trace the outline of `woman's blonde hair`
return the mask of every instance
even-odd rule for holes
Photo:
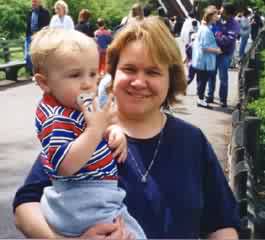
[[[68,6],[66,2],[62,0],[57,0],[59,1],[56,1],[54,5],[54,9],[55,9],[60,6],[63,7],[66,15],[68,14],[69,10]]]
[[[167,96],[164,103],[161,105],[165,108],[168,108],[172,105],[178,102],[177,97],[178,94],[183,94],[186,89],[186,80],[181,53],[178,47],[175,39],[169,31],[166,25],[156,16],[151,16],[139,21],[135,21],[126,25],[121,31],[116,34],[114,39],[107,49],[107,55],[108,63],[107,68],[113,79],[115,79],[115,74],[121,53],[128,44],[135,41],[141,41],[149,54],[151,59],[156,64],[161,65],[168,65],[169,77],[169,88]]]
[[[216,7],[217,6],[211,5],[208,6],[208,7],[204,9],[204,14],[202,20],[208,24],[211,20],[214,15],[218,13],[218,11]]]

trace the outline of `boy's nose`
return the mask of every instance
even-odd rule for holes
[[[94,82],[90,80],[92,79],[85,79],[87,80],[83,80],[81,84],[81,89],[84,90],[95,90],[96,88],[96,84],[92,83]]]

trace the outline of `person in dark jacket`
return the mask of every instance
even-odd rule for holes
[[[263,23],[260,15],[258,11],[258,9],[254,9],[254,14],[251,19],[251,37],[252,41],[255,41],[256,38],[260,29],[263,27]]]
[[[85,34],[90,37],[94,37],[94,32],[91,24],[89,20],[91,16],[91,14],[89,10],[87,9],[82,9],[79,13],[78,22],[76,26],[75,25],[75,29],[79,31],[84,33]]]
[[[32,64],[29,50],[31,41],[32,35],[41,29],[49,24],[50,19],[50,15],[47,9],[42,6],[42,1],[40,0],[32,0],[32,9],[28,12],[26,20],[26,35],[24,51],[24,59],[25,57],[27,71],[31,74],[32,74]]]

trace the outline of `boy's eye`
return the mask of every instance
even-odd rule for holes
[[[73,73],[71,74],[70,75],[71,78],[76,78],[80,76],[80,73]]]
[[[97,76],[97,73],[95,72],[91,72],[90,75],[91,79],[92,78]]]

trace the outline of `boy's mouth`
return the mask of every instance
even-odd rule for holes
[[[92,104],[94,97],[95,99],[95,94],[93,93],[80,93],[82,94],[78,95],[76,100],[78,105],[84,105],[89,109],[87,110],[92,111]]]

